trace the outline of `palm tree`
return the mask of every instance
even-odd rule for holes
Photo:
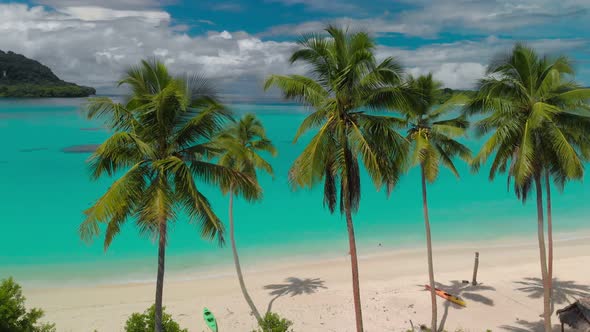
[[[291,55],[290,63],[305,62],[310,68],[310,76],[292,75],[272,75],[266,80],[265,89],[275,86],[282,90],[285,98],[299,101],[314,111],[302,123],[295,136],[295,142],[304,133],[314,128],[319,129],[303,152],[295,161],[288,175],[294,188],[309,188],[323,181],[324,188],[324,204],[333,213],[339,200],[340,211],[346,218],[351,260],[356,326],[358,332],[363,330],[357,254],[352,215],[358,210],[361,196],[360,165],[361,161],[377,188],[384,186],[389,192],[398,179],[403,167],[407,146],[405,139],[393,129],[404,124],[402,119],[375,114],[368,114],[367,110],[400,107],[406,104],[407,92],[402,83],[402,69],[393,58],[388,58],[379,63],[374,59],[375,43],[365,32],[351,33],[329,25],[326,29],[329,38],[317,34],[304,37],[299,41],[300,48]]]
[[[590,122],[588,116],[577,109],[582,107],[590,97],[590,89],[581,88],[573,81],[568,79],[568,75],[573,75],[573,69],[567,57],[556,57],[540,56],[532,49],[518,43],[509,55],[500,57],[489,65],[487,75],[479,84],[479,91],[467,108],[468,113],[480,112],[488,116],[477,123],[479,135],[483,135],[493,132],[474,160],[473,166],[476,171],[489,157],[493,157],[490,173],[491,181],[497,172],[508,172],[509,180],[513,177],[516,194],[524,202],[533,186],[536,193],[538,238],[542,279],[544,287],[544,322],[546,332],[551,331],[551,288],[552,270],[549,275],[547,251],[545,244],[542,183],[544,178],[547,186],[550,173],[559,184],[569,179],[580,179],[583,175],[583,160],[589,156],[588,134],[590,129]],[[549,252],[552,260],[553,243],[550,237]],[[551,225],[549,233],[553,234]]]
[[[407,110],[407,118],[409,126],[407,138],[411,143],[411,166],[419,165],[421,172],[421,181],[424,217],[426,233],[429,278],[432,312],[431,331],[437,331],[437,310],[431,236],[427,198],[427,182],[432,183],[438,178],[440,163],[448,168],[455,176],[460,177],[452,159],[457,156],[469,163],[471,156],[471,150],[454,139],[464,135],[469,125],[464,116],[457,117],[445,120],[439,119],[444,115],[449,113],[456,106],[466,98],[461,95],[456,95],[441,105],[437,105],[438,96],[442,93],[441,89],[442,84],[434,80],[431,73],[417,78],[409,77],[409,86],[416,92],[418,97],[414,105]]]
[[[265,152],[275,156],[276,150],[273,144],[267,137],[262,123],[252,114],[247,114],[238,122],[233,124],[222,133],[216,140],[216,145],[223,151],[219,159],[219,164],[237,171],[248,176],[252,179],[254,184],[257,184],[257,170],[261,170],[269,174],[273,174],[272,166],[258,153]],[[251,310],[258,322],[262,321],[262,316],[252,300],[246,288],[241,268],[235,240],[233,209],[233,198],[236,193],[233,187],[233,182],[229,186],[222,191],[229,193],[229,206],[230,238],[235,266],[239,281],[240,286],[244,297]]]
[[[205,161],[215,152],[209,142],[218,132],[226,121],[231,119],[231,113],[218,102],[205,79],[198,77],[173,77],[164,65],[156,60],[143,61],[140,65],[129,69],[119,84],[128,86],[132,92],[125,103],[117,103],[107,98],[92,99],[88,106],[88,118],[105,117],[114,134],[100,145],[89,161],[92,177],[96,179],[105,174],[112,176],[123,173],[94,205],[85,211],[86,219],[80,226],[80,234],[83,239],[89,240],[99,235],[101,223],[106,225],[104,243],[105,251],[128,219],[133,219],[140,233],[158,240],[158,263],[155,302],[155,331],[162,332],[162,303],[168,223],[179,219],[178,212],[185,212],[187,221],[197,225],[203,238],[223,244],[223,227],[206,198],[199,190],[194,180],[221,186],[233,185],[234,190],[249,199],[258,197],[260,189],[249,177],[229,168]]]
[[[557,127],[566,134],[570,143],[578,152],[578,157],[582,160],[587,162],[590,158],[590,115],[588,112],[588,106],[585,100],[576,98],[566,100],[567,103],[559,106],[570,114],[561,114],[555,117],[554,121]],[[550,148],[547,152],[549,159],[547,163],[551,164],[543,172],[546,194],[547,228],[548,254],[547,252],[548,268],[548,272],[547,277],[550,289],[550,313],[553,314],[554,310],[553,287],[553,259],[554,261],[553,236],[552,205],[551,196],[551,178],[558,190],[563,191],[567,181],[573,179],[579,179],[576,177],[570,177],[564,169],[559,167],[559,163],[556,156],[552,156],[553,150]],[[583,95],[582,89],[579,89]]]

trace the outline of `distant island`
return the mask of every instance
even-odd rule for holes
[[[96,94],[96,90],[91,87],[81,86],[74,83],[66,82],[60,79],[46,66],[36,61],[10,51],[6,52],[0,50],[0,97],[85,97]]]

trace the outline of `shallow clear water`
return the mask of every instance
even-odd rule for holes
[[[131,221],[105,253],[102,248],[102,238],[89,245],[79,239],[77,231],[85,209],[105,191],[113,179],[104,178],[96,182],[91,181],[85,162],[89,153],[64,153],[62,149],[76,145],[99,144],[109,135],[99,123],[86,120],[80,113],[81,99],[0,100],[0,139],[2,150],[0,157],[0,278],[13,274],[19,281],[46,283],[56,282],[117,281],[151,279],[155,271],[157,246],[148,238],[140,237]],[[321,189],[292,192],[285,177],[292,162],[303,148],[306,139],[293,146],[292,138],[306,111],[297,105],[231,105],[237,114],[252,112],[259,116],[279,151],[279,156],[272,161],[276,177],[262,176],[261,183],[265,192],[264,200],[253,205],[237,200],[235,210],[237,239],[245,264],[271,259],[288,261],[291,255],[316,255],[347,252],[345,221],[338,215],[330,215],[322,205]],[[514,235],[529,235],[534,240],[536,229],[535,211],[532,202],[524,206],[506,188],[505,178],[499,177],[493,184],[488,181],[486,168],[479,174],[471,174],[464,165],[460,165],[461,179],[457,179],[444,169],[439,180],[428,188],[430,213],[435,244],[462,241],[472,242]],[[421,246],[424,240],[419,172],[415,170],[405,175],[389,199],[381,192],[377,192],[367,177],[363,177],[361,209],[354,219],[361,253],[381,247]],[[200,239],[198,231],[181,217],[171,229],[168,251],[168,271],[205,270],[216,264],[229,262],[232,256],[228,247],[222,248]],[[583,183],[570,183],[563,194],[554,190],[554,219],[557,233],[588,228],[588,215],[590,211]],[[216,211],[224,221],[227,215],[227,198],[214,188],[204,188]],[[476,140],[467,143],[475,149],[480,145]]]

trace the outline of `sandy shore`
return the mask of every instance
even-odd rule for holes
[[[439,319],[450,332],[460,328],[466,331],[537,331],[541,328],[539,315],[542,311],[542,294],[538,250],[535,243],[501,242],[493,244],[435,248],[435,271],[440,287],[467,300],[467,308],[461,308],[439,299],[438,304]],[[354,318],[348,257],[344,256],[335,259],[262,268],[255,271],[246,269],[246,281],[252,296],[262,312],[271,304],[272,309],[294,321],[294,330],[298,332],[353,331]],[[425,252],[421,249],[379,253],[365,256],[360,259],[362,302],[366,332],[407,331],[413,322],[415,326],[430,322],[429,295],[421,287],[427,280]],[[133,312],[142,311],[153,302],[154,285],[150,283],[136,284],[57,288],[24,289],[30,306],[37,306],[46,310],[46,319],[57,323],[58,331],[122,331],[126,318]],[[217,316],[221,331],[249,332],[256,326],[241,295],[237,280],[233,275],[205,278],[195,275],[184,281],[171,279],[166,282],[164,300],[168,310],[182,326],[192,331],[207,331],[201,316],[203,306],[209,307]],[[555,278],[557,309],[583,294],[590,295],[590,238],[562,238],[556,242]],[[474,251],[480,251],[479,286],[463,285],[460,280],[471,279]]]

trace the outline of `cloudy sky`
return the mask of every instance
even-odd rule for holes
[[[327,22],[369,31],[378,41],[378,57],[395,56],[414,74],[431,72],[449,88],[470,88],[482,74],[489,59],[498,53],[508,50],[515,41],[524,41],[543,52],[569,55],[576,63],[578,81],[590,85],[590,0],[299,0],[238,0],[234,1],[150,0],[43,0],[12,1],[0,0],[0,50],[10,50],[38,60],[52,68],[57,75],[66,80],[96,87],[102,93],[112,93],[123,69],[145,57],[156,56],[162,59],[176,72],[199,72],[216,79],[224,93],[243,96],[261,96],[262,79],[270,73],[289,73],[303,70],[289,65],[286,60],[296,45],[294,41],[303,33],[320,31]]]

